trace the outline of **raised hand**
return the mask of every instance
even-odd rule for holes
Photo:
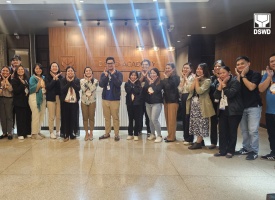
[[[245,67],[241,73],[241,76],[245,76],[248,72],[249,70],[249,66]]]
[[[106,77],[108,76],[108,71],[106,71],[106,67],[103,72]]]
[[[268,65],[266,68],[267,75],[272,78],[274,74],[274,71],[271,69],[270,68]]]
[[[236,67],[235,69],[235,73],[238,78],[240,75],[240,74],[237,69]]]

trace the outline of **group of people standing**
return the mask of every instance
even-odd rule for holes
[[[192,74],[191,63],[183,64],[181,81],[178,88],[181,95],[182,109],[183,107],[184,145],[190,145],[188,148],[192,150],[197,149],[201,149],[204,144],[203,138],[209,136],[209,129],[211,134],[211,145],[209,149],[216,149],[217,141],[217,134],[219,131],[219,152],[213,155],[217,157],[225,156],[227,158],[231,158],[235,155],[246,155],[246,160],[254,160],[258,157],[259,147],[259,132],[258,130],[260,122],[262,107],[262,103],[260,93],[266,91],[267,108],[266,113],[266,124],[269,137],[271,152],[266,155],[261,157],[262,159],[275,160],[275,135],[274,126],[270,123],[274,123],[275,109],[274,111],[275,95],[274,73],[275,67],[275,54],[272,54],[269,59],[269,65],[266,69],[266,74],[261,78],[261,74],[250,69],[250,59],[246,56],[241,56],[236,59],[235,77],[231,72],[230,68],[226,66],[222,60],[217,60],[214,64],[213,76],[209,77],[209,71],[205,63],[199,64],[194,74]],[[237,130],[240,124],[243,140],[241,150],[235,151],[237,139]],[[197,136],[196,142],[193,144],[193,134]]]
[[[60,136],[63,137],[65,142],[79,135],[79,112],[80,88],[82,91],[81,100],[81,104],[84,128],[86,133],[85,140],[93,140],[94,119],[96,98],[95,97],[95,91],[98,85],[98,81],[93,76],[92,68],[88,67],[84,68],[84,77],[80,80],[76,77],[74,68],[69,65],[66,69],[65,76],[62,77],[58,63],[54,62],[50,65],[49,71],[45,77],[43,74],[43,68],[41,64],[36,63],[30,78],[29,73],[21,64],[21,57],[16,55],[12,59],[10,67],[4,66],[1,70],[0,105],[0,116],[3,135],[0,136],[0,140],[6,137],[11,140],[13,137],[13,129],[16,118],[18,140],[23,140],[27,137],[34,139],[42,139],[46,137],[41,133],[41,126],[44,120],[46,105],[48,109],[48,121],[50,134],[50,138],[55,139]]]
[[[156,68],[150,68],[150,61],[146,59],[141,62],[142,71],[130,71],[128,80],[125,84],[126,100],[129,122],[127,140],[139,141],[138,136],[143,127],[143,117],[145,113],[148,138],[156,143],[162,142],[163,139],[167,142],[176,142],[177,115],[180,99],[182,111],[184,144],[191,150],[200,149],[205,146],[203,138],[210,135],[211,141],[210,149],[216,149],[219,131],[219,152],[213,156],[231,158],[235,155],[247,155],[246,160],[253,160],[258,157],[259,145],[259,135],[258,131],[262,107],[262,103],[259,92],[266,92],[267,107],[266,114],[266,124],[270,143],[271,153],[261,157],[264,159],[275,160],[274,116],[275,88],[274,72],[275,68],[275,54],[271,54],[269,61],[270,65],[266,68],[266,74],[261,78],[261,74],[250,69],[250,61],[248,57],[242,55],[236,59],[235,77],[231,72],[230,68],[221,60],[217,60],[214,64],[213,76],[210,77],[209,68],[206,63],[201,63],[194,70],[191,63],[184,63],[180,77],[177,75],[175,63],[167,63],[161,80],[160,71]],[[74,68],[70,66],[66,67],[65,77],[61,76],[60,68],[56,62],[51,63],[49,70],[45,78],[41,64],[37,63],[33,69],[33,74],[29,79],[29,73],[21,64],[20,56],[14,56],[11,67],[5,66],[1,69],[0,105],[0,115],[3,134],[0,139],[7,137],[12,140],[14,116],[16,117],[18,139],[29,137],[36,139],[44,139],[44,135],[40,133],[45,111],[47,105],[49,113],[49,126],[50,136],[53,140],[59,136],[63,137],[65,142],[79,135],[79,103],[80,98],[85,134],[85,141],[93,139],[94,120],[96,105],[96,90],[98,85],[103,88],[102,97],[102,105],[105,122],[105,133],[98,139],[105,139],[110,137],[112,120],[115,134],[114,140],[119,142],[119,110],[123,77],[122,73],[115,68],[115,59],[111,57],[106,58],[106,67],[99,80],[94,78],[92,69],[88,66],[84,70],[83,78],[79,80],[76,76]],[[161,128],[159,119],[163,104],[168,135],[162,139]],[[237,131],[239,124],[243,138],[243,146],[239,151],[235,151],[237,139]]]

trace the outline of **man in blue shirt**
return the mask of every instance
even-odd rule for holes
[[[115,59],[112,57],[108,57],[106,60],[106,66],[107,66],[103,73],[101,75],[99,83],[99,86],[103,88],[102,97],[102,103],[103,113],[105,120],[105,134],[99,137],[99,139],[105,139],[110,137],[111,127],[111,118],[113,119],[113,123],[115,136],[114,140],[117,141],[121,140],[120,139],[119,134],[119,111],[120,105],[121,87],[123,79],[123,77],[122,73],[115,69]]]
[[[261,159],[270,160],[271,160],[275,161],[275,110],[275,78],[274,74],[275,68],[275,53],[273,53],[269,58],[269,66],[267,66],[266,71],[266,72],[262,78],[261,82],[259,85],[259,91],[262,92],[266,91],[266,115],[265,113],[266,121],[266,126],[269,138],[270,147],[271,151],[270,154],[264,155],[266,156],[261,156]]]

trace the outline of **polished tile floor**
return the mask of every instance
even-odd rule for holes
[[[123,199],[144,200],[151,199],[160,200],[164,199],[195,200],[265,200],[267,193],[275,193],[275,162],[257,159],[253,161],[247,161],[244,156],[235,156],[231,159],[223,158],[217,158],[212,155],[219,150],[209,150],[205,147],[201,150],[189,150],[182,144],[182,132],[177,132],[177,142],[171,143],[156,143],[146,140],[146,134],[141,135],[139,141],[126,141],[127,131],[121,131],[121,140],[116,142],[111,138],[104,140],[97,140],[104,131],[95,131],[93,141],[84,142],[84,132],[81,130],[81,136],[75,140],[69,141],[65,143],[58,139],[54,140],[47,138],[42,140],[26,139],[20,142],[16,137],[11,141],[6,139],[0,140],[0,199],[18,199],[23,200],[40,199],[98,199],[102,200],[113,199]],[[260,156],[269,152],[269,144],[267,139],[266,130],[260,128]],[[237,149],[241,148],[241,137],[239,132]],[[48,131],[43,131],[48,138],[49,136]],[[167,131],[162,131],[164,137]],[[205,144],[209,144],[208,137]]]

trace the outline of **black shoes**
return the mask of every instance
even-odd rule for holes
[[[213,155],[216,157],[226,156],[226,154],[222,153],[217,153]]]
[[[106,135],[108,134],[105,134],[101,136],[100,135],[99,140],[102,139],[106,139],[110,137],[110,134]]]
[[[195,142],[193,145],[188,147],[188,149],[193,150],[198,149],[202,149],[202,144],[200,143]]]
[[[246,158],[246,160],[255,160],[258,156],[258,154],[254,152],[249,152]]]
[[[266,156],[261,156],[261,159],[266,160],[275,161],[275,154],[269,153],[271,154],[264,155]]]
[[[12,134],[8,134],[8,140],[12,140],[13,139],[13,135]]]
[[[240,150],[235,152],[235,155],[247,155],[249,153],[245,148],[241,148]]]
[[[211,144],[211,145],[207,148],[211,150],[216,148],[216,145]]]

